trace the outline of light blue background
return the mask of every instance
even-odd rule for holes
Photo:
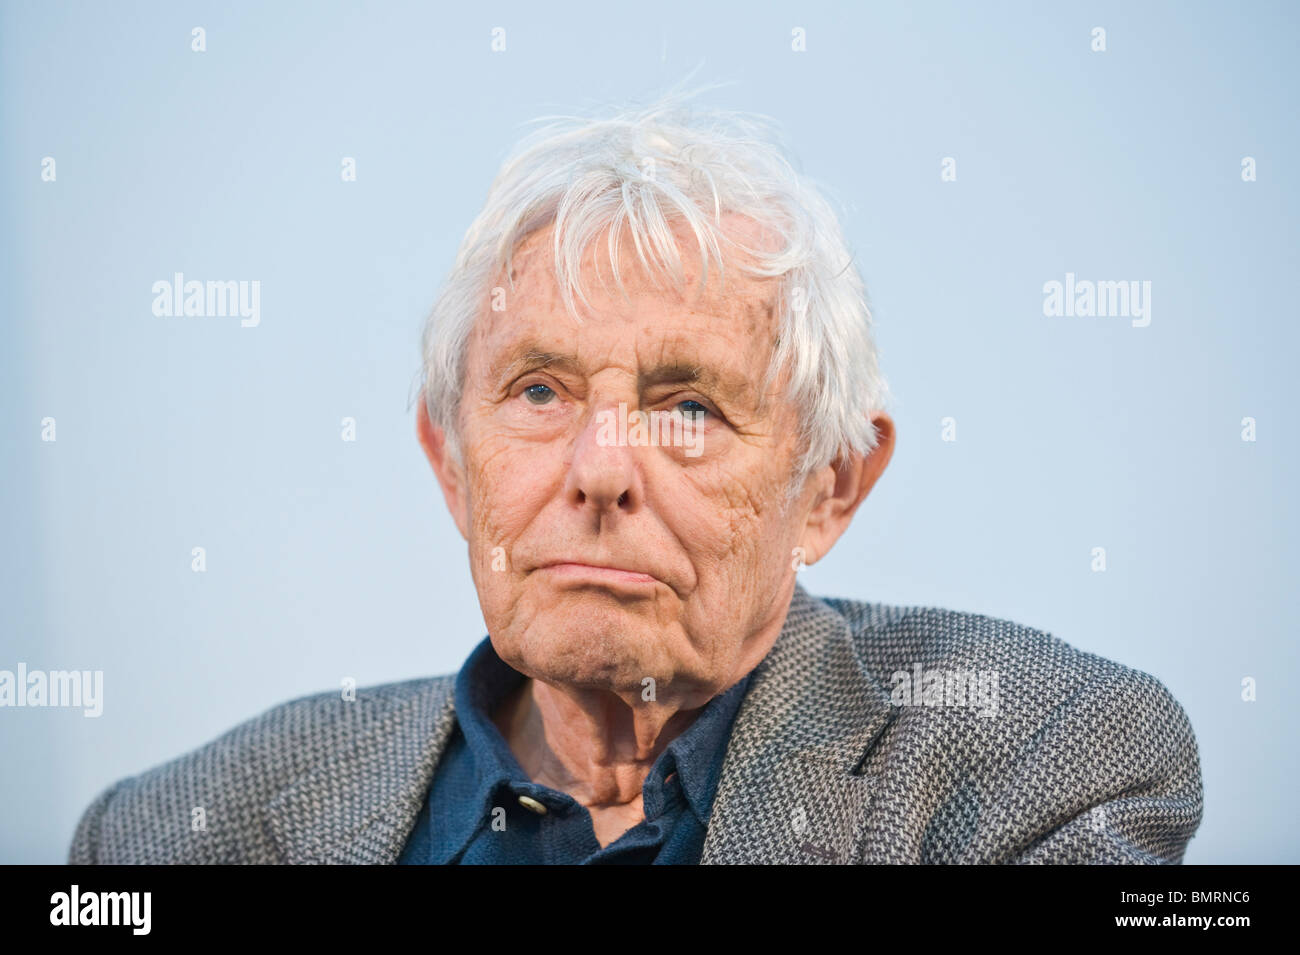
[[[411,402],[421,322],[503,155],[534,115],[650,94],[701,66],[698,81],[737,80],[706,103],[768,113],[784,124],[806,170],[837,195],[872,298],[900,439],[892,465],[837,549],[802,579],[813,593],[964,609],[1017,620],[1160,677],[1188,710],[1202,749],[1206,817],[1187,862],[1300,862],[1295,816],[1297,688],[1297,262],[1296,8],[1289,4],[775,4],[491,4],[480,6],[5,3],[0,14],[0,235],[0,485],[0,668],[103,669],[106,707],[100,720],[59,709],[0,709],[0,861],[62,861],[78,814],[105,785],[188,751],[274,704],[355,678],[361,685],[455,670],[484,631],[463,549],[414,437]],[[260,279],[262,321],[155,318],[150,285],[180,270],[195,279]],[[1082,279],[1151,280],[1153,321],[1043,317],[1043,284],[1070,271]],[[207,547],[208,572],[190,572],[191,547]],[[357,158],[358,182],[340,181],[341,157]],[[1108,51],[1090,52],[1092,27],[1107,28]],[[1241,157],[1257,158],[1258,182],[1241,181]],[[57,443],[40,441],[42,417],[57,418]],[[1242,417],[1258,419],[1258,442],[1240,440]],[[944,156],[957,158],[958,182],[940,182]],[[340,441],[342,417],[357,418],[358,441]],[[957,418],[958,441],[940,441],[942,417]],[[1109,570],[1090,571],[1092,547],[1106,547]],[[191,27],[206,28],[207,52],[190,51]],[[807,53],[790,51],[793,26],[807,29]],[[1258,702],[1240,700],[1244,676],[1258,679]],[[507,29],[507,52],[489,51],[494,26]],[[56,157],[57,182],[40,181],[43,156]]]

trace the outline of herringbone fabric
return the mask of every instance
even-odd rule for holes
[[[1178,863],[1202,816],[1202,786],[1196,742],[1186,714],[1160,682],[1146,674],[1074,649],[1052,636],[1006,621],[951,611],[813,598],[797,585],[781,637],[759,667],[733,727],[701,863]],[[405,843],[454,723],[453,676],[359,689],[354,702],[330,692],[282,704],[185,756],[108,788],[90,805],[76,829],[68,860],[73,863],[394,863]],[[968,705],[898,705],[894,673],[922,671],[998,674],[997,715]]]

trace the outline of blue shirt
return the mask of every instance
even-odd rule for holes
[[[457,725],[436,768],[428,796],[398,862],[404,864],[698,864],[732,723],[749,684],[749,675],[707,703],[690,726],[670,742],[653,765],[642,787],[644,820],[602,849],[597,840],[589,811],[569,795],[529,780],[490,715],[526,677],[503,662],[485,637],[459,671],[455,685]],[[519,802],[522,795],[546,808],[544,814]]]

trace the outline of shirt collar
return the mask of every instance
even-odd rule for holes
[[[481,783],[495,785],[503,781],[526,782],[527,778],[506,741],[490,716],[502,701],[525,679],[524,675],[505,664],[496,653],[489,638],[484,638],[474,650],[457,675],[455,687],[456,715]]]
[[[688,728],[670,742],[655,764],[649,779],[662,785],[667,776],[676,770],[684,794],[693,812],[702,823],[707,823],[718,783],[731,726],[751,678],[747,675],[734,685],[708,702]]]

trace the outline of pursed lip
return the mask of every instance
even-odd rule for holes
[[[602,582],[646,585],[660,582],[655,576],[630,569],[573,561],[556,561],[540,566],[539,570],[544,570],[563,578],[579,580],[585,579]]]

